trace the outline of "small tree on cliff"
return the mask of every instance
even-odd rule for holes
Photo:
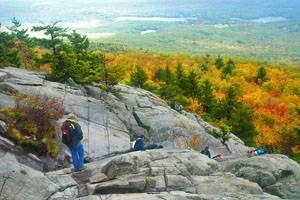
[[[57,55],[59,51],[59,48],[63,42],[63,37],[65,37],[68,30],[68,29],[58,26],[59,21],[57,21],[53,23],[52,24],[39,26],[34,26],[32,29],[32,31],[39,32],[43,32],[44,34],[45,35],[50,37],[49,39],[45,39],[44,42],[44,43],[46,47],[51,49],[54,55]]]
[[[148,76],[146,72],[141,66],[137,66],[135,71],[131,73],[130,81],[133,86],[143,88],[144,85],[148,78]]]

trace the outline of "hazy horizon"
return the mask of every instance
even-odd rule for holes
[[[300,44],[300,0],[252,0],[248,1],[242,0],[179,0],[175,2],[171,0],[70,0],[0,0],[0,22],[5,26],[10,26],[10,22],[13,17],[18,18],[24,26],[29,27],[36,24],[60,21],[60,25],[74,29],[85,34],[91,39],[103,42],[122,44],[158,51],[168,52],[206,53],[231,55],[269,60],[278,59],[282,62],[286,62],[300,64],[299,54]]]

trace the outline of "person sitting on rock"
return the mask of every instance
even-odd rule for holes
[[[142,135],[140,135],[133,143],[133,150],[136,151],[140,151],[145,150],[144,140],[144,136]]]
[[[62,142],[66,145],[67,145],[70,151],[72,156],[72,160],[74,167],[74,171],[80,171],[84,169],[84,150],[83,146],[80,141],[83,139],[83,135],[82,130],[80,126],[77,122],[76,117],[74,114],[69,114],[67,118],[63,124],[61,128],[62,134]]]
[[[178,105],[177,106],[176,101],[172,101],[170,105],[170,107],[178,112],[180,112],[181,113],[183,109],[183,106],[182,105]]]
[[[144,136],[142,135],[140,136],[134,141],[132,145],[133,151],[139,151],[149,149],[147,150],[155,149],[159,149],[163,148],[163,146],[158,144],[153,144],[145,145],[144,142]]]
[[[254,153],[257,155],[263,155],[267,153],[265,149],[261,148],[256,148],[258,149],[255,149]]]
[[[207,146],[200,152],[205,155],[206,155],[210,158],[211,158],[211,154],[209,150],[209,147]]]
[[[250,157],[257,155],[263,155],[267,153],[267,151],[263,148],[258,148],[254,150],[248,150],[247,152],[247,156]]]

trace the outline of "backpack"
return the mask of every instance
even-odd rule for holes
[[[65,122],[62,127],[62,141],[65,145],[70,146],[74,145],[73,144],[73,131],[75,130],[75,126],[70,122]]]

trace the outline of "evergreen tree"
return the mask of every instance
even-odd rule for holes
[[[109,64],[110,62],[111,61],[105,58],[105,62],[104,67],[102,71],[102,75],[101,79],[105,84],[108,88],[108,86],[112,86],[117,84],[124,79],[125,73],[126,68],[121,65],[113,65]]]
[[[207,72],[208,70],[208,64],[204,63],[203,62],[200,66],[201,71],[203,72]]]
[[[163,75],[164,71],[160,66],[159,69],[156,71],[155,72],[154,79],[157,80],[162,81],[163,79]]]
[[[55,22],[52,24],[40,26],[34,26],[32,29],[32,31],[39,32],[43,31],[46,36],[50,36],[50,39],[45,39],[44,42],[46,47],[51,49],[54,55],[58,55],[59,49],[59,47],[63,44],[63,40],[62,38],[66,36],[66,33],[68,29],[58,26],[58,23],[60,22]]]
[[[67,37],[70,42],[72,47],[77,54],[81,54],[87,51],[89,47],[90,43],[88,38],[84,35],[82,35],[73,30],[73,32],[71,34],[67,35]]]
[[[215,61],[215,67],[216,65],[217,69],[221,69],[224,65],[224,62],[222,57],[220,56],[218,56]]]
[[[28,29],[23,29],[21,28],[22,24],[21,23],[18,19],[14,18],[11,21],[13,25],[10,27],[7,28],[12,32],[12,35],[16,37],[16,38],[30,46],[31,46],[31,40],[28,33]]]
[[[202,105],[203,109],[204,112],[209,113],[212,111],[214,103],[213,91],[213,87],[210,81],[208,80],[206,80],[200,84],[199,90],[200,94],[199,99]]]
[[[135,71],[132,73],[131,74],[130,78],[130,82],[133,86],[143,88],[146,81],[147,81],[148,77],[146,72],[141,66],[137,66]]]
[[[187,88],[187,83],[186,85],[187,79],[186,75],[181,64],[178,64],[176,68],[176,82],[178,87],[184,90]]]
[[[237,99],[237,89],[232,86],[230,86],[227,90],[226,92],[227,94],[225,98],[224,107],[224,111],[223,111],[225,115],[225,116],[228,120],[231,116],[231,114],[233,111],[238,102]]]
[[[232,128],[232,132],[242,139],[247,145],[255,145],[254,140],[253,140],[257,132],[253,122],[253,110],[241,103],[238,103],[233,110],[230,117],[229,124]]]
[[[166,99],[171,101],[175,99],[174,98],[178,95],[179,91],[179,89],[176,85],[172,84],[165,84],[160,88],[159,92],[160,96]]]
[[[257,73],[256,80],[257,85],[261,80],[261,82],[265,81],[267,73],[266,72],[265,68],[264,67],[260,67]]]
[[[198,82],[199,77],[197,73],[193,70],[191,70],[188,75],[187,80],[187,86],[186,91],[187,95],[193,98],[194,98],[198,97],[199,93]]]
[[[167,84],[169,84],[173,82],[174,80],[174,75],[170,69],[168,65],[165,69],[164,71],[163,69],[162,80]]]
[[[18,51],[15,47],[15,43],[14,39],[15,37],[5,32],[0,32],[0,67],[12,66],[13,67],[19,67],[20,65],[20,61],[18,55],[17,57]]]
[[[237,88],[231,86],[227,89],[225,98],[219,101],[215,106],[213,114],[215,119],[221,119],[223,118],[230,119],[232,113],[234,109],[237,105],[238,104],[237,97]]]
[[[99,51],[92,51],[87,54],[88,58],[86,59],[89,60],[90,64],[89,71],[89,76],[88,78],[89,82],[98,82],[102,80],[102,76],[105,66],[105,57],[103,53]]]
[[[231,76],[233,69],[234,71],[235,65],[235,64],[233,60],[231,59],[230,58],[226,65],[223,69],[222,73],[223,79],[224,77],[225,79],[226,75],[230,74]]]

